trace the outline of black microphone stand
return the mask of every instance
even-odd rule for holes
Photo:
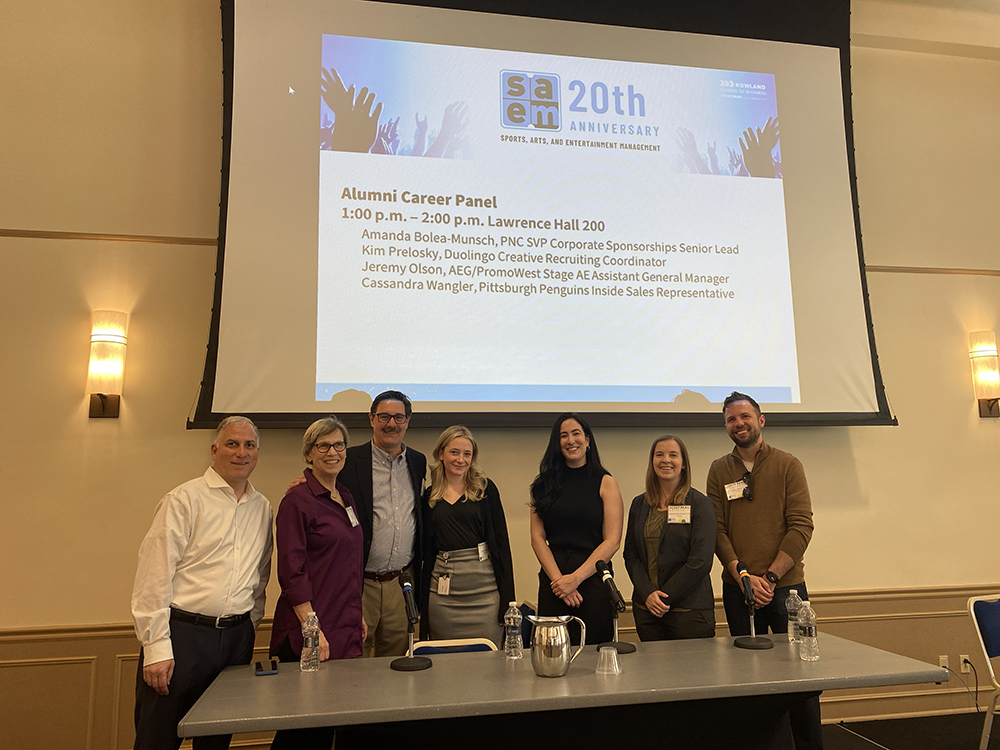
[[[764,636],[757,636],[755,630],[754,605],[752,601],[747,601],[749,616],[751,635],[738,637],[734,641],[734,646],[745,649],[756,650],[764,650],[773,648],[774,644],[770,639]]]
[[[408,619],[408,650],[406,656],[397,658],[390,663],[391,670],[400,671],[419,671],[427,669],[432,666],[432,659],[421,656],[414,656],[413,652],[414,642],[414,622]]]
[[[597,646],[598,651],[603,647],[614,647],[619,654],[632,653],[636,651],[636,646],[631,643],[619,641],[619,608],[612,602],[613,624],[613,641],[602,643]]]

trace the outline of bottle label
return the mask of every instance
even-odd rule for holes
[[[817,627],[814,625],[801,625],[800,629],[802,637],[807,638],[813,638],[817,637]]]
[[[303,640],[303,649],[311,649],[318,648],[319,642],[319,637],[317,633],[312,635],[304,635]]]

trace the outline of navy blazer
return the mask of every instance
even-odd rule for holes
[[[359,512],[359,520],[363,533],[364,564],[367,565],[372,541],[373,521],[372,441],[348,448],[344,466],[337,479],[348,489],[355,501]],[[426,471],[426,457],[421,453],[406,446],[407,467],[413,484],[416,531],[412,558],[415,589],[420,579],[420,564],[421,516],[419,508]]]
[[[700,492],[691,487],[685,502],[691,506],[691,524],[663,524],[657,557],[657,575],[662,584],[659,588],[669,595],[669,606],[693,609],[714,609],[714,596],[710,580],[716,542],[717,524],[713,502]],[[623,555],[626,567],[633,584],[632,601],[644,608],[646,599],[657,588],[649,577],[645,533],[645,527],[650,509],[643,493],[633,499],[629,512]]]

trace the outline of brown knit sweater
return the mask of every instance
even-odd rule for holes
[[[737,450],[713,462],[708,473],[706,493],[713,501],[718,525],[716,553],[723,565],[723,582],[738,585],[725,566],[735,559],[745,563],[752,574],[763,576],[780,549],[796,562],[777,583],[781,587],[804,582],[803,556],[813,533],[811,501],[803,467],[798,458],[764,443],[756,456],[753,468],[751,484],[753,499],[727,500],[725,486],[741,479],[746,470]]]

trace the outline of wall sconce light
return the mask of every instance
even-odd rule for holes
[[[969,349],[975,393],[979,406],[979,414],[981,418],[1000,417],[1000,368],[995,332],[991,331],[981,331],[969,333]]]
[[[87,391],[90,395],[90,406],[89,417],[94,418],[119,418],[120,398],[122,392],[127,336],[128,317],[127,313],[105,310],[97,310],[92,313],[92,330]]]

